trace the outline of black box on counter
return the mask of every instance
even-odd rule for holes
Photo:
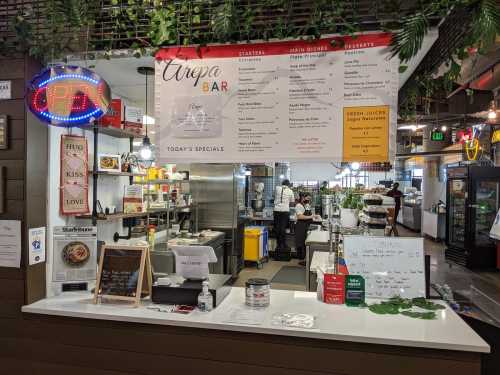
[[[202,289],[202,280],[185,280],[182,284],[175,286],[157,285],[153,285],[152,290],[152,302],[159,304],[192,305],[197,305],[198,297]],[[209,274],[209,290],[213,297],[214,304],[214,308],[220,304],[231,291],[231,275],[217,274]]]

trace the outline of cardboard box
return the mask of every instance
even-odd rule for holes
[[[122,103],[121,99],[112,99],[111,103],[108,109],[108,111],[104,116],[99,119],[99,125],[105,127],[121,128],[122,124]]]
[[[143,189],[143,185],[130,185],[124,187],[123,208],[123,213],[140,213],[144,212]]]

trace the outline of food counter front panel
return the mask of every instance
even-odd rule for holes
[[[138,308],[121,305],[104,304],[94,305],[89,293],[69,293],[62,296],[39,301],[23,308],[24,325],[3,328],[4,334],[12,336],[13,340],[24,335],[32,337],[25,345],[25,360],[37,366],[52,362],[50,375],[67,374],[59,369],[82,370],[74,373],[117,374],[157,374],[163,372],[226,374],[306,375],[311,373],[326,374],[363,374],[370,373],[399,374],[452,373],[458,375],[480,375],[481,353],[489,353],[490,347],[449,308],[439,313],[436,320],[417,320],[402,316],[375,315],[366,309],[324,304],[316,300],[316,293],[271,290],[271,306],[263,310],[247,310],[244,304],[244,288],[232,288],[231,293],[218,308],[208,314],[195,311],[188,315],[183,315],[153,311],[147,308],[148,302]],[[312,329],[286,328],[272,324],[273,315],[285,312],[305,313],[316,315],[316,327]]]

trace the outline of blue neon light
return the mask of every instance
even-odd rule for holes
[[[82,116],[70,117],[55,116],[47,112],[37,112],[41,115],[52,120],[55,120],[65,122],[74,122],[84,120],[89,118],[100,113],[102,113],[101,109],[97,109],[87,114]]]
[[[54,77],[53,77],[42,82],[38,85],[38,88],[40,88],[51,82],[58,80],[65,79],[71,79],[69,78],[75,79],[84,80],[92,83],[98,86],[99,82],[99,81],[83,75],[73,74],[64,74]]]

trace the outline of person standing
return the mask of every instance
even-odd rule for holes
[[[282,183],[282,185],[276,187],[274,201],[274,229],[277,240],[277,245],[275,251],[275,255],[276,259],[290,259],[290,253],[291,249],[286,245],[286,230],[289,226],[290,212],[290,205],[296,200],[293,192],[290,188],[290,181],[286,179]]]
[[[399,212],[401,208],[401,199],[403,195],[401,191],[397,188],[399,188],[399,183],[395,182],[397,183],[394,183],[392,188],[386,195],[394,198],[395,202],[394,224],[395,226],[396,224]]]
[[[305,259],[306,253],[306,244],[305,244],[309,227],[313,220],[314,215],[312,214],[311,205],[310,207],[311,199],[309,195],[299,194],[299,201],[295,207],[296,219],[297,219],[295,227],[295,244],[297,253],[297,257],[299,260],[299,265],[306,265]]]

